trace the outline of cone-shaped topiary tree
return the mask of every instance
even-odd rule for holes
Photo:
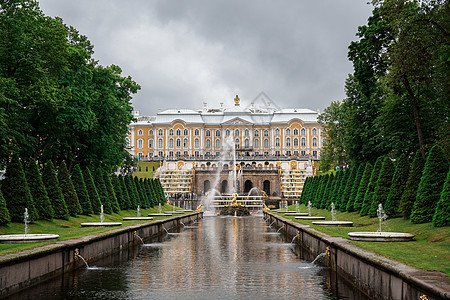
[[[331,203],[336,203],[336,202],[338,198],[338,193],[343,177],[344,177],[343,170],[340,170],[336,172],[335,177],[333,188],[333,189],[330,194],[330,196],[327,201],[326,208],[326,209],[331,210]]]
[[[394,166],[391,159],[386,156],[383,161],[381,169],[375,187],[371,205],[368,213],[369,217],[376,217],[377,213],[378,205],[381,204],[384,206],[389,193],[392,182],[394,171]]]
[[[150,188],[152,197],[152,207],[156,207],[154,206],[158,205],[158,201],[157,194],[155,189],[154,182],[152,179],[148,179],[148,184]]]
[[[61,190],[52,161],[48,161],[44,166],[42,174],[43,181],[53,208],[54,214],[54,218],[61,219],[65,219],[65,220],[69,219],[69,214],[68,209]]]
[[[158,197],[159,203],[163,203],[162,204],[166,203],[166,200],[163,188],[159,179],[154,179],[156,189]]]
[[[343,212],[347,210],[347,204],[349,200],[351,191],[356,177],[356,174],[358,170],[356,167],[352,167],[343,192],[342,196],[340,200],[339,211]]]
[[[81,205],[80,204],[71,179],[66,165],[65,161],[62,161],[58,170],[58,179],[60,187],[62,192],[70,215],[75,216],[82,213]]]
[[[145,193],[143,192],[142,185],[142,181],[140,178],[136,177],[134,177],[134,179],[137,191],[138,191],[139,196],[140,200],[141,198],[140,205],[142,208],[146,208],[149,206],[147,202],[147,198]]]
[[[27,166],[26,171],[26,175],[27,181],[29,185],[31,194],[33,198],[33,201],[40,219],[47,220],[52,220],[54,215],[54,211],[46,190],[37,164],[35,160],[30,160]]]
[[[324,190],[326,185],[327,176],[325,175],[321,175],[323,176],[318,176],[318,187],[316,193],[312,202],[313,207],[317,207],[317,209],[320,205],[321,198],[323,195]]]
[[[72,173],[72,182],[74,186],[79,202],[81,206],[83,216],[84,215],[89,215],[94,213],[90,199],[82,173],[80,168],[78,164],[73,168]]]
[[[438,201],[434,216],[432,221],[434,226],[438,227],[449,226],[450,226],[450,169],[447,173],[446,182],[445,180],[444,186],[440,195],[440,200]]]
[[[147,177],[144,181],[145,191],[146,189],[147,196],[149,200],[150,207],[154,207],[155,205],[154,199],[154,195],[152,189],[150,185],[150,181]]]
[[[0,189],[0,225],[4,225],[10,222],[10,216],[7,208],[5,198],[4,200],[3,194]]]
[[[136,191],[134,188],[133,180],[131,175],[128,175],[124,177],[124,180],[126,184],[127,190],[129,195],[130,203],[129,209],[131,209],[133,210],[137,208],[138,202]]]
[[[355,211],[354,205],[356,196],[360,185],[363,174],[364,174],[365,164],[360,164],[357,169],[356,173],[349,196],[346,207],[346,211],[351,212]]]
[[[131,209],[131,207],[130,196],[129,196],[127,187],[125,182],[125,178],[121,175],[120,174],[118,178],[121,186],[123,201],[123,207],[121,207],[122,210],[126,210]]]
[[[361,207],[360,215],[363,216],[368,215],[371,205],[373,199],[373,195],[378,177],[381,169],[382,163],[382,159],[380,156],[376,161],[376,162],[372,171],[370,179],[364,196],[364,200]]]
[[[366,163],[366,164],[364,168],[364,172],[361,178],[361,179],[356,196],[354,201],[353,206],[354,211],[360,211],[362,207],[364,201],[364,197],[369,183],[371,174],[373,170],[372,166],[370,163]]]
[[[135,177],[134,176],[131,180],[131,184],[133,189],[136,196],[136,207],[134,209],[138,208],[137,207],[137,205],[142,206],[142,201],[141,196],[139,192]]]
[[[104,213],[108,214],[112,214],[112,208],[111,204],[106,188],[104,181],[103,169],[99,168],[95,171],[95,175],[94,180],[100,200],[100,201],[103,206]]]
[[[121,184],[119,180],[119,177],[113,174],[112,176],[111,174],[111,183],[114,189],[114,192],[119,206],[120,210],[124,209],[124,204],[122,188]]]
[[[101,206],[102,204],[96,187],[95,182],[94,182],[90,171],[87,167],[84,172],[83,177],[85,181],[86,187],[87,192],[89,196],[94,214],[100,214],[101,210]]]
[[[327,202],[330,196],[331,190],[332,190],[335,178],[334,174],[332,172],[330,175],[329,173],[329,178],[326,185],[324,194],[322,198],[320,204],[320,208],[325,210]]]
[[[12,222],[23,222],[25,209],[26,208],[28,209],[29,219],[32,222],[37,220],[38,216],[23,169],[22,164],[17,154],[14,154],[6,169],[5,178],[2,182],[2,190]]]
[[[310,179],[312,177],[307,177],[305,180],[301,195],[300,196],[299,202],[302,204],[303,204],[307,203],[306,199],[309,187]]]
[[[406,157],[403,153],[398,160],[395,165],[395,170],[393,178],[391,187],[385,204],[384,209],[387,215],[391,218],[399,216],[399,207],[400,199],[406,186],[406,182],[408,178],[409,170],[409,166]]]
[[[113,212],[118,213],[120,210],[119,204],[113,187],[110,179],[110,175],[106,172],[102,172],[104,173],[104,181],[110,204]]]
[[[417,224],[431,222],[436,209],[437,203],[439,200],[449,166],[443,150],[439,145],[432,146],[432,148],[427,158],[417,193],[416,199],[411,216],[411,222]]]
[[[399,210],[402,215],[405,219],[409,219],[413,208],[417,193],[418,188],[422,174],[425,162],[421,154],[420,150],[418,150],[415,155],[413,162],[411,166],[406,184],[405,189],[400,199]]]

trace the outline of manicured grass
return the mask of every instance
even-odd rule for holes
[[[75,217],[71,217],[67,220],[54,219],[51,221],[40,221],[28,225],[28,233],[33,234],[59,234],[60,236],[59,241],[86,236],[92,234],[104,232],[119,227],[81,227],[80,223],[89,222],[100,222],[100,219],[99,215],[95,215],[87,216],[82,215]],[[43,245],[55,243],[51,242],[24,244],[0,244],[0,255],[4,255],[38,247]],[[147,222],[145,221],[122,221],[122,217],[132,217],[136,216],[136,211],[120,211],[118,214],[114,213],[110,215],[106,214],[104,216],[104,222],[122,222],[122,226],[132,225]],[[0,235],[7,234],[24,234],[24,223],[10,223],[5,226],[0,226]],[[158,212],[158,207],[140,210],[141,216],[146,216],[150,213]],[[162,211],[173,211],[173,206],[166,204],[162,206]],[[171,216],[165,217],[154,217],[153,221],[170,217]],[[182,208],[174,208],[178,210]]]
[[[435,270],[450,274],[450,227],[434,227],[432,223],[418,224],[413,224],[408,220],[401,218],[394,218],[386,221],[382,226],[382,231],[399,232],[404,232],[416,235],[412,242],[370,242],[350,241],[355,245],[401,262],[426,270]],[[293,217],[281,215],[300,223],[310,225],[314,228],[329,235],[348,238],[348,232],[361,231],[377,231],[379,224],[378,218],[361,217],[358,213],[346,213],[337,212],[336,215],[337,220],[344,221],[354,221],[354,227],[324,227],[312,225],[312,221],[304,220],[297,220]],[[327,220],[331,220],[331,211],[312,208],[310,215],[325,216]],[[300,212],[308,212],[307,207],[300,204]],[[291,205],[288,210],[295,210],[295,205]]]

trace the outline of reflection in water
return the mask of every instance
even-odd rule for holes
[[[90,270],[80,269],[14,295],[14,299],[143,299],[241,299],[346,299],[350,298],[365,299],[362,295],[348,287],[331,272],[327,269],[310,263],[311,259],[308,254],[286,240],[279,234],[268,234],[273,232],[271,228],[267,227],[261,217],[209,217],[201,221],[196,228],[185,228],[179,235],[166,235],[150,243],[122,251],[117,254],[91,264],[97,269]]]

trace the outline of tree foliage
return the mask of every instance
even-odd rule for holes
[[[100,214],[101,210],[101,206],[102,204],[100,200],[99,194],[98,194],[96,186],[89,168],[86,168],[83,176],[85,181],[87,192],[89,196],[94,214]]]
[[[39,217],[39,219],[48,220],[52,220],[54,213],[51,203],[46,190],[37,164],[35,160],[30,160],[27,166],[26,171],[26,176],[27,180],[33,200],[35,206]]]
[[[69,212],[61,190],[55,170],[52,161],[48,161],[44,166],[42,173],[42,177],[49,197],[52,204],[53,209],[54,213],[54,217],[58,219],[69,219]]]
[[[400,199],[399,210],[402,215],[405,219],[409,219],[413,208],[416,197],[417,191],[421,178],[425,162],[422,156],[420,151],[417,151],[414,157],[409,173],[406,183],[404,191]]]
[[[404,191],[408,177],[409,171],[409,167],[408,162],[404,153],[395,164],[395,171],[393,177],[392,182],[386,202],[384,206],[384,210],[389,217],[392,218],[399,216],[399,207],[400,199]]]
[[[65,201],[70,215],[75,216],[82,213],[82,209],[80,204],[68,170],[65,162],[63,161],[60,166],[58,170],[58,181]]]
[[[89,215],[94,213],[89,195],[86,186],[81,170],[81,169],[78,164],[73,168],[72,173],[72,180],[79,202],[81,206],[83,216],[84,215]]]
[[[377,213],[378,205],[381,204],[384,206],[389,193],[392,182],[394,171],[394,165],[390,158],[385,157],[382,164],[376,184],[373,195],[371,206],[368,213],[370,217],[376,217]]]
[[[432,221],[434,226],[438,227],[449,226],[450,226],[450,168],[447,174],[446,180],[438,202],[437,205]]]
[[[4,225],[10,222],[11,219],[10,218],[9,212],[7,208],[6,202],[3,196],[3,194],[0,189],[0,225]]]

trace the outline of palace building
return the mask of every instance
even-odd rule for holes
[[[273,168],[280,176],[280,187],[276,188],[277,182],[271,180],[272,190],[262,180],[259,188],[268,192],[270,197],[298,197],[302,187],[304,179],[312,171],[314,161],[320,159],[320,150],[322,146],[322,129],[317,120],[318,112],[307,109],[280,109],[263,91],[251,103],[248,107],[241,107],[238,95],[234,98],[234,105],[225,108],[222,102],[219,108],[208,108],[205,102],[202,109],[171,109],[159,112],[154,116],[141,116],[135,111],[135,121],[129,125],[130,132],[127,138],[130,153],[141,160],[161,161],[162,166],[159,175],[167,194],[188,192],[205,193],[208,186],[195,182],[195,173],[200,174],[200,169],[204,169],[217,167],[217,160],[223,150],[226,139],[234,141],[237,161],[243,170],[254,171]],[[183,182],[173,183],[173,189],[163,181],[170,172],[180,173],[173,178],[184,178]],[[282,175],[287,172],[291,174],[300,173],[298,181],[287,176],[291,184],[283,184]],[[242,182],[242,191],[248,191],[250,184]]]

